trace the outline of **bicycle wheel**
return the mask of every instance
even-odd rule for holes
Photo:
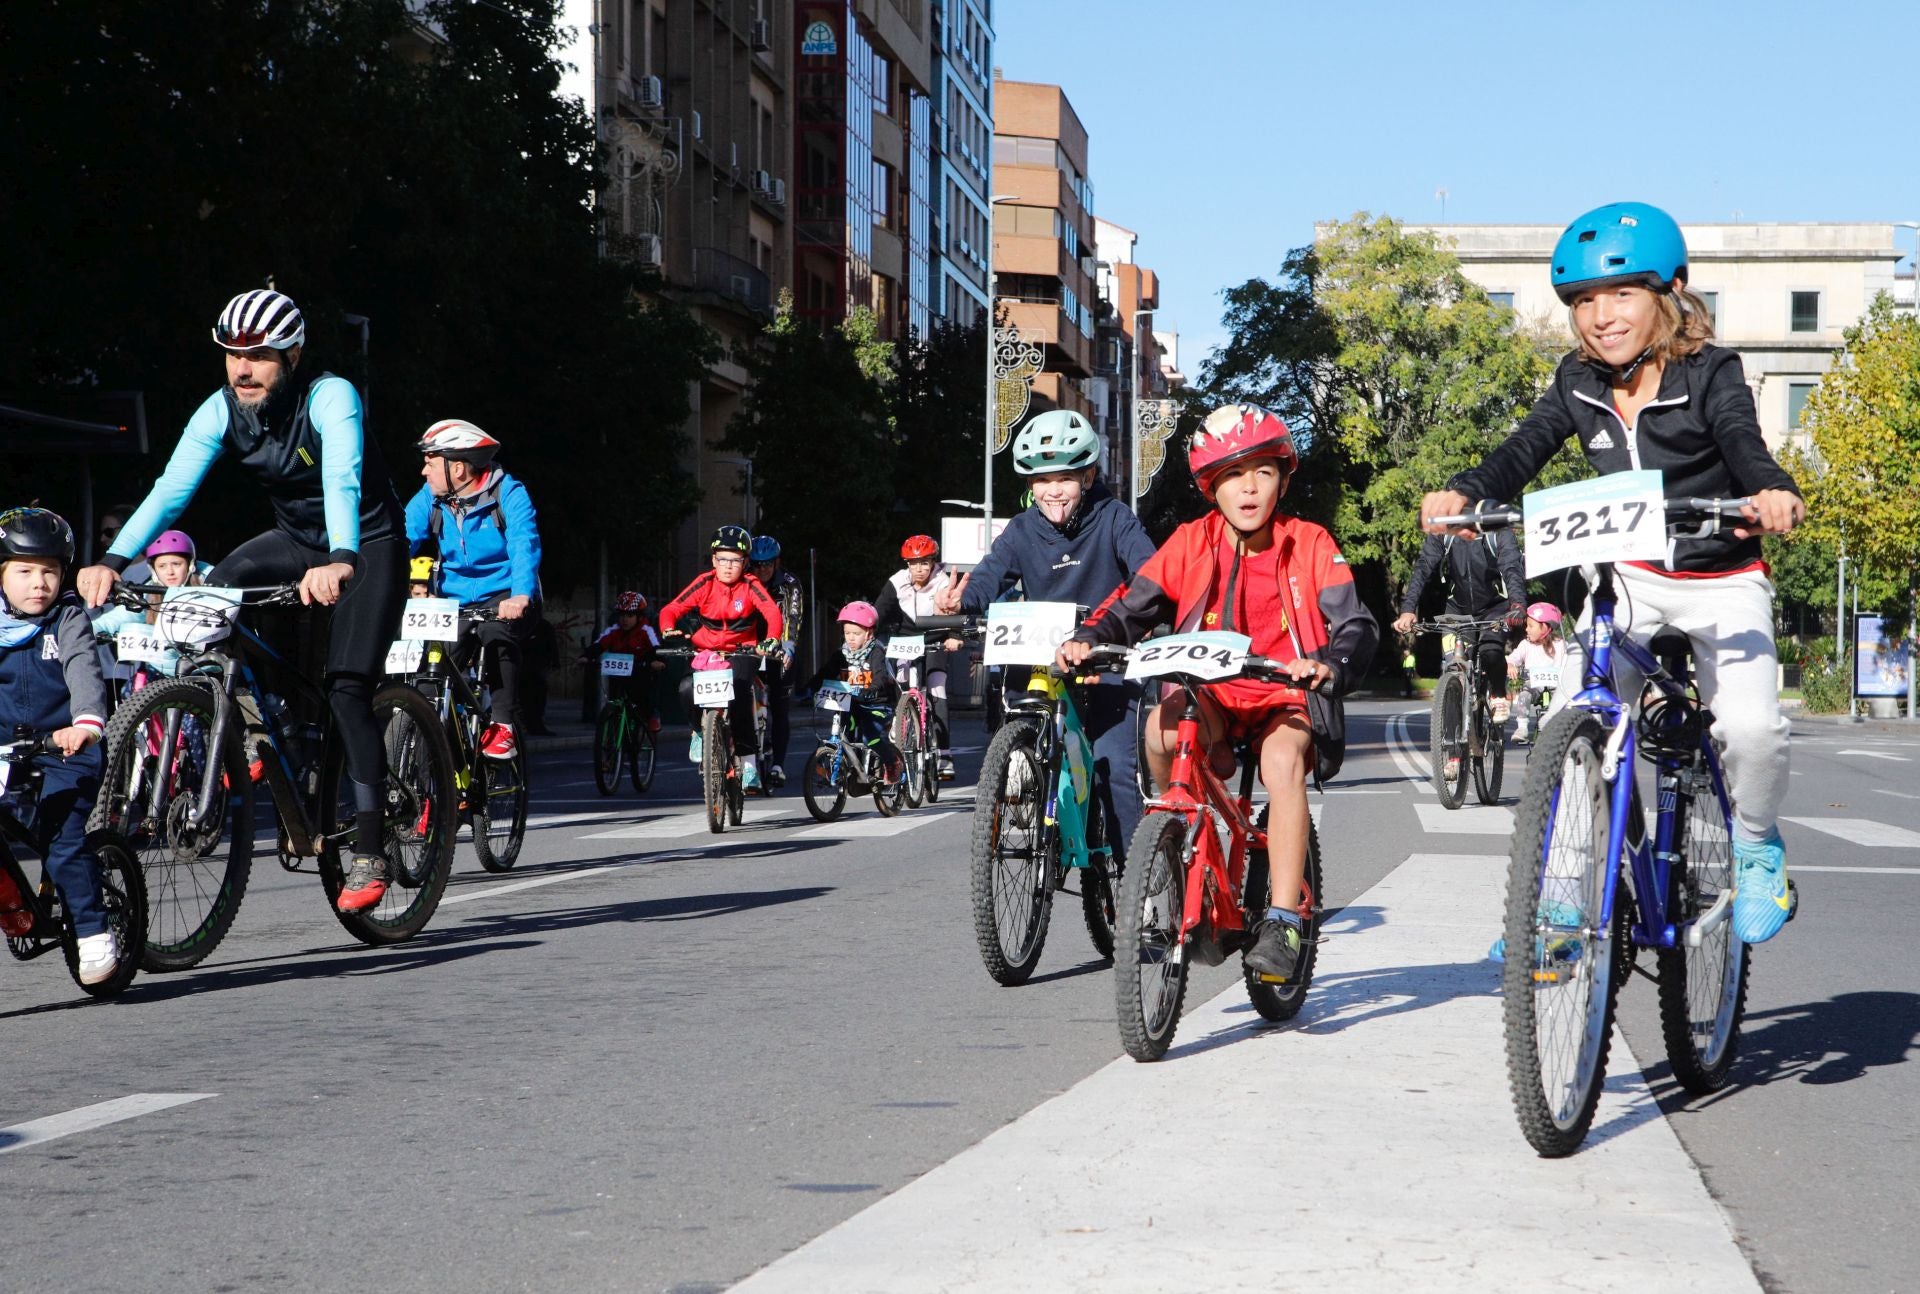
[[[637,793],[644,793],[649,789],[655,773],[657,746],[654,734],[644,722],[630,717],[629,724],[628,749],[627,762],[631,784]]]
[[[1186,822],[1176,814],[1148,813],[1137,829],[1128,854],[1129,863],[1122,878],[1117,905],[1115,973],[1116,1006],[1122,1046],[1135,1061],[1153,1061],[1164,1057],[1177,1029],[1185,992],[1187,964],[1180,942],[1184,913]]]
[[[616,701],[602,704],[596,723],[595,742],[593,750],[593,769],[596,788],[602,796],[611,796],[618,783],[623,745],[626,738],[627,720],[625,708]]]
[[[1677,1081],[1690,1092],[1704,1095],[1725,1087],[1738,1047],[1738,1036],[1745,1009],[1749,964],[1749,946],[1732,934],[1731,921],[1722,922],[1694,947],[1686,942],[1690,924],[1710,910],[1721,894],[1731,892],[1733,881],[1729,820],[1715,786],[1677,797],[1674,852],[1684,861],[1672,871],[1667,914],[1679,933],[1675,948],[1658,950],[1659,1001],[1665,1048]]]
[[[1615,960],[1624,957],[1628,896],[1623,887],[1616,896],[1611,928],[1599,928],[1611,861],[1607,853],[1611,790],[1601,774],[1607,730],[1591,712],[1568,710],[1546,727],[1528,764],[1511,852],[1505,917],[1503,978],[1505,1045],[1511,1094],[1522,1132],[1542,1157],[1561,1157],[1577,1150],[1591,1124],[1604,1080],[1619,983]]]
[[[1493,723],[1488,699],[1482,697],[1479,704],[1479,713],[1482,737],[1482,753],[1473,758],[1473,775],[1478,802],[1483,805],[1491,805],[1497,802],[1503,776],[1505,753],[1505,725]]]
[[[1437,684],[1432,705],[1431,730],[1431,778],[1441,805],[1449,810],[1459,807],[1464,798],[1468,774],[1465,741],[1466,707],[1465,680],[1457,670],[1445,670]],[[1450,758],[1455,761],[1452,778],[1447,777],[1447,763]]]
[[[115,937],[119,962],[113,974],[102,982],[89,985],[80,982],[78,940],[70,921],[63,911],[61,926],[61,945],[70,975],[86,995],[102,999],[116,996],[127,988],[143,965],[147,929],[150,919],[143,870],[121,839],[109,832],[90,842],[99,864],[103,900],[106,908],[109,928]]]
[[[511,870],[523,845],[530,797],[525,750],[521,747],[510,760],[476,759],[470,792],[472,837],[476,857],[486,871],[500,874]]]
[[[971,842],[971,895],[976,941],[989,976],[1002,985],[1015,986],[1029,979],[1044,946],[1052,904],[1044,815],[1044,769],[1035,747],[1037,732],[1029,721],[1009,721],[995,733],[984,758],[977,790]]]
[[[1096,801],[1090,808],[1087,823],[1088,864],[1079,877],[1083,916],[1090,939],[1098,955],[1105,960],[1112,960],[1115,945],[1116,897],[1119,880],[1124,870],[1117,853],[1102,852],[1106,844],[1105,811]]]
[[[1309,817],[1304,879],[1306,891],[1300,910],[1303,918],[1301,955],[1293,978],[1286,984],[1268,984],[1255,972],[1242,965],[1245,987],[1252,1006],[1266,1021],[1279,1022],[1294,1018],[1304,1004],[1311,981],[1317,954],[1318,925],[1323,908],[1322,861],[1317,831]],[[1250,850],[1243,900],[1249,930],[1271,904],[1268,850]],[[1263,807],[1257,823],[1264,831],[1269,811]]]
[[[939,751],[924,721],[922,727],[922,764],[926,803],[937,803],[940,797],[942,780],[939,767]]]
[[[730,727],[724,710],[710,709],[701,712],[702,746],[701,768],[703,796],[710,832],[718,834],[726,829],[729,804],[728,776],[732,763]]]
[[[901,797],[907,807],[918,807],[930,798],[927,791],[924,743],[921,729],[916,691],[902,692],[897,706],[891,735],[902,762],[902,785]]]
[[[812,752],[802,773],[803,797],[809,812],[817,821],[824,823],[838,819],[845,807],[847,794],[843,778],[839,776],[837,750],[832,744],[822,744]]]
[[[454,758],[441,720],[432,703],[408,684],[388,684],[372,697],[373,715],[382,732],[386,761],[384,840],[379,843],[393,878],[385,895],[371,908],[349,913],[338,911],[337,899],[344,880],[345,856],[357,848],[355,807],[343,751],[336,746],[321,773],[319,799],[320,828],[326,833],[318,865],[328,905],[344,929],[362,942],[376,946],[404,941],[424,928],[436,910],[450,874],[459,822],[456,811],[459,799]]]
[[[106,733],[106,773],[87,826],[90,833],[112,832],[140,870],[145,917],[139,962],[145,970],[160,972],[191,968],[209,955],[228,932],[247,889],[254,843],[252,789],[235,712],[219,752],[209,746],[215,720],[215,697],[199,679],[177,678],[153,682],[120,707]],[[192,820],[208,762],[218,762],[222,775],[203,827],[196,830]],[[167,766],[165,786],[154,789],[163,763]]]

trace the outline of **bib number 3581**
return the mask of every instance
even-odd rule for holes
[[[1613,474],[1525,495],[1525,572],[1530,578],[1568,567],[1604,562],[1664,560],[1667,546],[1662,474],[1657,471],[1638,471]]]

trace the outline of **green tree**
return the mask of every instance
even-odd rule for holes
[[[965,327],[938,320],[926,336],[911,336],[895,351],[895,375],[888,389],[896,445],[895,486],[898,539],[912,532],[938,536],[940,518],[958,511],[939,502],[945,498],[976,499],[982,487],[985,410],[986,329],[980,323]],[[996,513],[1009,516],[1021,487],[1005,461],[996,464]]]

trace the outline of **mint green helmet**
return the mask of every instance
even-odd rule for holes
[[[1097,433],[1085,417],[1071,410],[1053,410],[1037,415],[1016,436],[1012,449],[1015,469],[1018,474],[1029,476],[1052,472],[1073,471],[1096,466],[1100,456],[1100,443]]]

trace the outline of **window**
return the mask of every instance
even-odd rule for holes
[[[1786,435],[1789,440],[1796,438],[1801,432],[1801,420],[1809,399],[1818,384],[1811,381],[1790,381],[1787,385],[1787,420]]]
[[[1820,331],[1821,293],[1817,291],[1792,291],[1790,295],[1790,333],[1811,333]]]
[[[873,191],[873,222],[877,227],[892,227],[893,193],[891,168],[884,163],[876,161],[872,165]]]
[[[1718,291],[1702,291],[1697,292],[1705,303],[1709,322],[1712,329],[1717,336],[1719,331],[1718,314]]]
[[[874,111],[884,116],[892,116],[892,63],[888,58],[875,56],[873,67],[872,94]]]
[[[1515,293],[1508,291],[1494,291],[1487,294],[1491,302],[1496,306],[1511,310],[1514,306]]]

